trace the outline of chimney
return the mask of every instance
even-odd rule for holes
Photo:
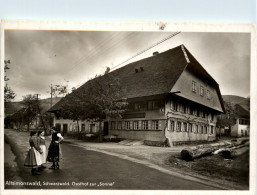
[[[155,56],[159,54],[158,50],[157,52],[156,50],[154,53],[153,51],[153,56]]]

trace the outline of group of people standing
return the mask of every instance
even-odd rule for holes
[[[41,174],[39,172],[43,170],[46,166],[47,161],[53,163],[51,167],[49,168],[54,169],[59,169],[59,162],[62,157],[62,153],[60,145],[64,138],[61,135],[55,128],[52,128],[51,142],[48,149],[48,153],[47,151],[45,141],[45,136],[43,131],[31,131],[30,133],[30,137],[29,142],[30,148],[27,154],[27,156],[25,160],[24,166],[32,168],[31,173],[33,175],[37,175]]]

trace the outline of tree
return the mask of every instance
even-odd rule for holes
[[[4,88],[4,100],[5,104],[7,102],[9,102],[14,99],[16,95],[13,90],[9,87],[7,81],[10,80],[5,74],[4,79],[5,83],[6,81]],[[9,64],[10,66],[10,60],[5,60],[4,63],[4,72],[5,72],[10,69]]]
[[[222,114],[218,116],[216,126],[220,128],[223,127],[228,127],[228,131],[227,134],[230,135],[231,135],[231,127],[236,124],[236,120],[235,111],[232,103],[230,102],[224,102],[224,104],[226,112],[225,114]]]
[[[23,96],[23,100],[22,103],[24,107],[23,116],[23,118],[26,125],[27,123],[27,130],[29,130],[31,122],[35,119],[42,109],[41,110],[40,105],[38,99],[36,95],[34,95],[28,94],[30,95]]]
[[[82,121],[87,119],[96,121],[100,123],[99,132],[99,140],[102,141],[102,129],[101,125],[102,121],[108,117],[121,117],[122,113],[126,111],[127,104],[126,100],[121,98],[121,87],[118,79],[113,75],[109,73],[104,75],[88,81],[85,85],[73,91],[73,93],[69,95],[64,98],[64,102],[61,108],[61,113],[64,118],[68,118],[77,121],[78,125],[80,120]],[[78,131],[79,133],[79,126]]]

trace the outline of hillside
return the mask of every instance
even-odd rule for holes
[[[223,100],[226,102],[228,102],[234,105],[237,104],[238,104],[244,108],[245,109],[249,111],[250,111],[250,100],[249,98],[239,97],[241,96],[229,95],[222,95]]]
[[[22,105],[21,101],[19,102],[10,102],[6,103],[5,108],[5,115],[10,115],[16,112],[21,109],[23,105]],[[46,112],[51,106],[51,98],[49,98],[45,99],[39,100],[42,108],[43,108],[42,112]],[[56,97],[52,99],[52,103],[53,105],[57,103],[61,98],[62,97]]]

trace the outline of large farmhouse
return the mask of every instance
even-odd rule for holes
[[[114,135],[119,138],[141,140],[152,142],[163,142],[167,141],[171,146],[181,142],[204,140],[209,141],[216,139],[216,125],[217,115],[224,112],[224,107],[218,84],[207,72],[183,45],[177,47],[169,50],[162,53],[154,52],[153,56],[129,64],[109,73],[113,75],[119,79],[122,90],[120,97],[126,98],[129,104],[129,110],[119,118],[115,118],[107,117],[102,126],[104,135]],[[63,119],[62,117],[55,117],[54,123],[56,127],[61,129],[64,134],[77,130],[77,123],[71,120]],[[99,132],[99,124],[95,122],[84,120],[79,123],[81,131],[91,133],[95,133]],[[64,101],[60,101],[48,111],[53,113],[57,116],[57,113],[61,113],[60,105]],[[88,82],[81,86],[82,87],[88,86]],[[99,77],[92,80],[102,79]]]

